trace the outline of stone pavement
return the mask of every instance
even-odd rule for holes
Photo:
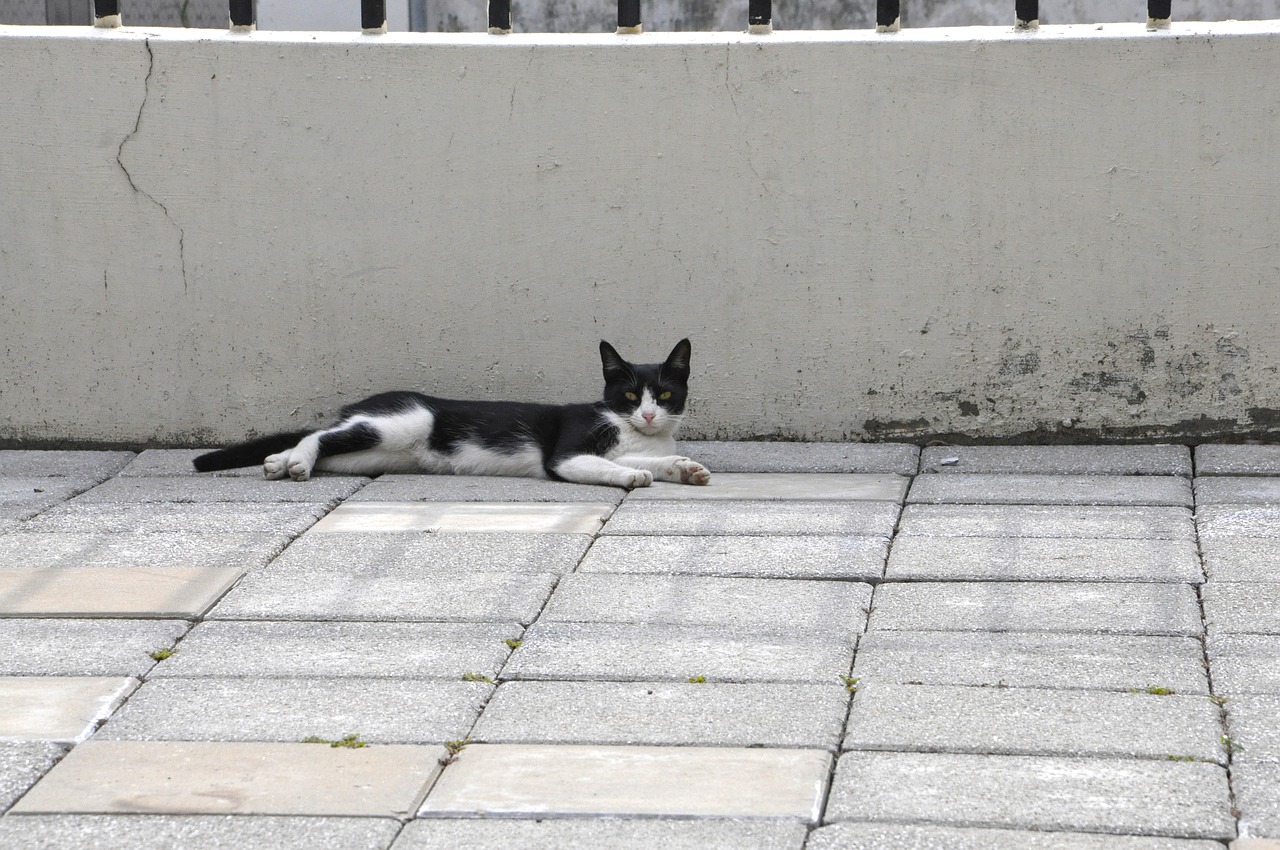
[[[709,488],[662,485],[633,492],[536,481],[401,475],[268,483],[254,469],[199,477],[189,470],[193,451],[0,453],[0,848],[336,848],[340,850],[479,848],[628,848],[1192,850],[1280,848],[1280,446],[935,447],[883,444],[688,444],[685,450],[715,472]]]

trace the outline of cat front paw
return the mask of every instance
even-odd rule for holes
[[[623,472],[617,486],[621,486],[629,490],[641,487],[649,487],[654,481],[653,473],[647,470],[634,469],[628,469]]]
[[[264,477],[268,480],[281,480],[288,476],[287,468],[289,455],[288,451],[271,455],[266,458],[263,465]]]
[[[709,484],[711,477],[710,470],[701,464],[688,458],[682,458],[675,465],[675,469],[681,483],[700,486]]]

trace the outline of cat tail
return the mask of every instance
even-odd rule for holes
[[[312,431],[300,431],[270,435],[200,455],[193,460],[194,468],[200,472],[207,472],[260,465],[268,455],[274,454],[295,446]]]

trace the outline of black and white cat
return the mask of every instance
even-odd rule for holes
[[[554,405],[533,403],[446,400],[408,391],[382,393],[343,408],[335,425],[325,429],[271,435],[201,455],[194,460],[195,469],[205,472],[263,464],[265,478],[307,480],[314,470],[365,475],[420,472],[446,474],[522,476],[630,488],[649,486],[654,479],[699,485],[710,482],[710,472],[699,463],[677,454],[674,434],[684,415],[692,347],[687,339],[681,340],[662,364],[630,364],[606,341],[599,344],[605,382],[603,401],[587,404]]]

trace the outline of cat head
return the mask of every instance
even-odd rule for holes
[[[662,364],[633,364],[623,359],[608,342],[601,341],[600,348],[605,382],[604,403],[622,422],[646,436],[671,435],[682,421],[688,390],[691,347],[688,339],[682,339]]]

